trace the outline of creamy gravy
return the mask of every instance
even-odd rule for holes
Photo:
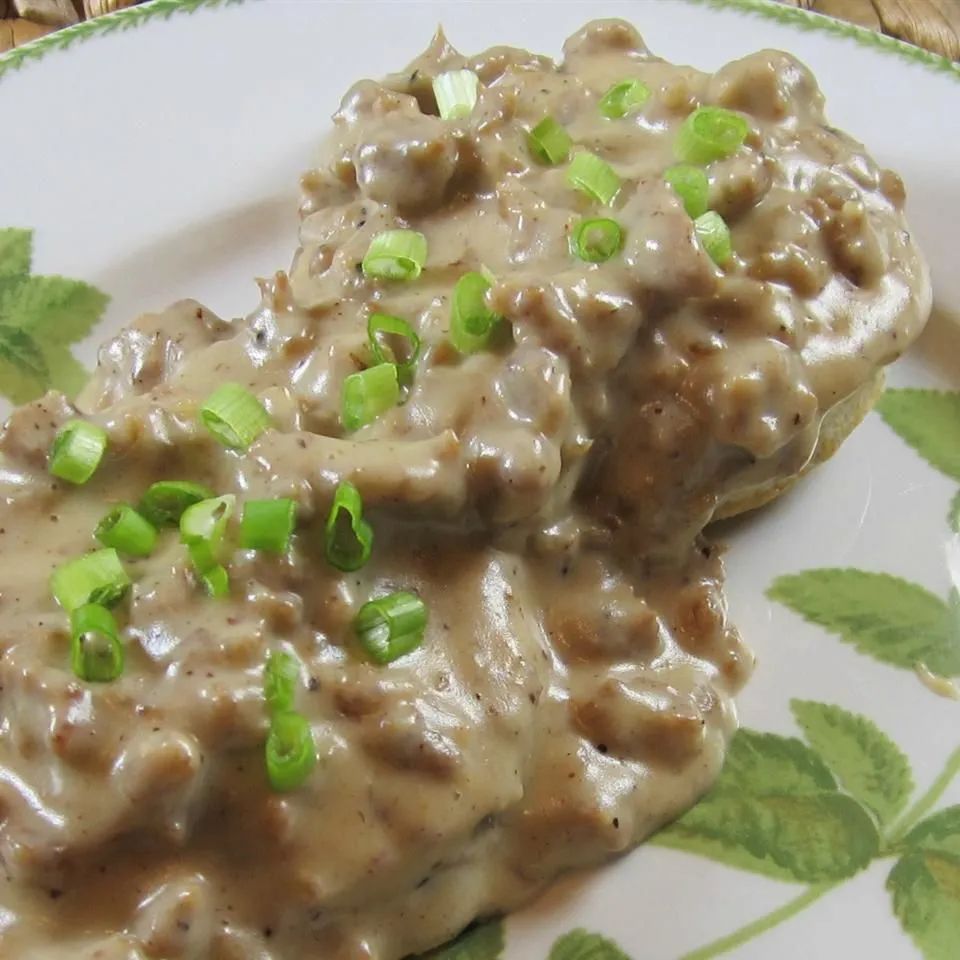
[[[110,433],[109,457],[89,485],[71,489],[47,475],[45,454],[58,427],[76,412],[57,394],[15,411],[2,435],[0,477],[0,954],[40,959],[393,960],[444,941],[475,918],[514,908],[567,868],[599,862],[629,848],[692,805],[717,776],[735,718],[730,698],[750,673],[751,659],[726,619],[718,554],[700,533],[726,499],[799,472],[813,454],[823,415],[901,353],[918,333],[930,307],[926,271],[902,220],[902,184],[823,120],[821,96],[808,70],[784,53],[765,51],[708,74],[658,61],[626,23],[596,22],[568,40],[561,63],[504,46],[467,59],[438,40],[406,70],[380,83],[361,81],[344,97],[328,161],[305,176],[301,245],[290,271],[263,284],[263,305],[245,320],[223,321],[193,302],[141,318],[102,349],[98,372],[78,406]],[[158,478],[192,479],[239,498],[290,496],[299,502],[299,530],[286,557],[235,552],[228,600],[206,599],[173,532],[151,557],[126,564],[135,585],[119,610],[127,651],[127,669],[113,684],[83,684],[69,671],[67,621],[50,596],[47,577],[56,565],[95,546],[90,533],[110,502],[134,502]],[[662,179],[680,123],[700,103],[740,110],[751,126],[745,147],[709,168],[712,206],[730,223],[736,257],[720,270],[699,245],[682,205]],[[601,209],[528,154],[524,132],[549,113],[624,180],[612,211],[627,233],[622,254],[595,266],[570,256],[569,224]],[[425,348],[406,402],[350,436],[340,427],[340,389],[345,376],[370,364],[365,317],[372,308],[408,318]],[[301,789],[273,794],[264,775],[263,661],[277,648],[294,653],[303,666],[296,707],[312,721],[322,760]],[[386,667],[364,662],[350,628],[359,604],[396,588],[419,592],[431,616],[422,647]],[[512,340],[464,358],[447,343],[451,287],[461,273],[484,266],[497,278],[489,299],[511,324]],[[347,478],[361,490],[376,537],[372,561],[357,574],[340,574],[324,561],[321,532],[334,487]],[[246,453],[224,449],[196,423],[198,405],[222,381],[238,381],[262,398],[275,423]],[[430,253],[422,277],[408,284],[366,280],[357,268],[374,234],[405,225],[425,233]],[[435,117],[431,78],[459,66],[477,71],[483,84],[474,113],[456,123]],[[598,96],[623,77],[640,77],[653,92],[641,111],[615,121],[598,115]]]

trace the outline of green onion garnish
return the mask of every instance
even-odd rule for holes
[[[614,84],[608,89],[599,102],[600,113],[605,117],[612,119],[621,118],[643,105],[649,97],[651,92],[648,86],[641,81],[634,79],[621,81]]]
[[[71,637],[70,652],[72,669],[77,677],[87,682],[110,682],[121,675],[124,664],[124,650],[114,618],[107,608],[97,603],[88,603],[73,610],[71,614]]]
[[[377,363],[393,363],[397,368],[398,378],[401,384],[409,384],[413,375],[420,350],[420,339],[409,323],[400,317],[379,313],[372,313],[368,320],[368,335],[371,348]]]
[[[567,170],[567,179],[570,184],[603,204],[609,204],[618,193],[621,183],[620,178],[609,164],[593,153],[580,152],[575,154]]]
[[[326,557],[330,564],[341,571],[349,572],[362,568],[368,561],[372,551],[373,531],[363,516],[363,505],[361,495],[355,486],[344,480],[338,485],[326,523],[325,534]]]
[[[623,231],[616,221],[607,218],[586,219],[577,224],[570,237],[570,249],[574,255],[587,262],[598,263],[608,260],[620,250],[623,240]]]
[[[108,440],[106,432],[100,426],[81,420],[71,420],[60,429],[52,443],[49,455],[49,472],[54,476],[74,484],[84,484],[91,478],[99,465],[106,449]]]
[[[197,575],[207,594],[213,599],[225,597],[229,592],[229,574],[224,566],[218,564],[208,567],[202,571],[198,570]],[[192,546],[190,550],[192,557],[195,553]]]
[[[433,89],[440,117],[446,120],[457,119],[470,115],[477,101],[480,81],[478,75],[470,70],[456,70],[440,74],[433,81]]]
[[[263,679],[264,697],[268,708],[271,713],[285,712],[293,708],[297,683],[300,675],[300,669],[297,660],[287,652],[275,651],[270,653],[264,668]]]
[[[527,147],[536,160],[547,165],[557,165],[567,160],[572,142],[570,137],[564,128],[551,116],[547,116],[529,131],[527,138]]]
[[[316,764],[318,758],[312,731],[307,718],[293,711],[281,711],[272,717],[265,753],[267,774],[272,788],[276,791],[283,792],[295,789],[305,781]]]
[[[131,582],[114,548],[104,548],[71,560],[57,568],[52,574],[50,583],[53,596],[65,611],[70,612],[86,604],[112,605],[120,599],[129,587]]]
[[[192,505],[206,499],[211,499],[216,496],[215,492],[201,485],[187,481],[160,481],[151,485],[143,496],[139,505],[139,512],[156,527],[177,525],[183,512]]]
[[[664,174],[664,179],[682,201],[687,214],[695,219],[707,212],[709,205],[709,184],[706,172],[701,167],[688,164],[677,164],[668,168]]]
[[[271,419],[265,408],[255,396],[236,383],[227,383],[218,388],[208,399],[201,409],[200,419],[204,426],[225,446],[240,449],[247,449],[259,435],[271,425]]]
[[[287,549],[295,526],[296,506],[294,500],[287,498],[252,500],[245,503],[240,528],[240,544],[243,549],[248,549],[284,553]]]
[[[153,525],[139,513],[129,506],[122,504],[112,510],[100,521],[95,530],[94,535],[104,546],[114,548],[120,552],[134,556],[148,556],[154,549],[157,538],[157,531]]]
[[[369,658],[380,665],[390,663],[419,646],[422,641],[427,619],[426,605],[415,593],[400,591],[367,602],[359,610],[354,622],[354,628],[361,646]]]
[[[465,354],[477,352],[485,348],[490,342],[503,319],[487,305],[486,296],[492,285],[484,275],[478,272],[468,272],[460,277],[454,288],[451,305],[450,340],[458,351]]]
[[[198,574],[205,575],[222,564],[223,542],[228,523],[233,513],[236,499],[232,494],[201,501],[187,508],[180,518],[180,540],[188,546],[191,560]],[[219,573],[213,573],[215,587],[222,578]]]
[[[188,544],[204,541],[209,542],[222,538],[235,506],[236,497],[230,494],[197,502],[183,512],[180,521],[181,542]]]
[[[695,109],[681,125],[675,145],[675,154],[681,162],[704,165],[731,156],[744,142],[749,130],[748,122],[740,115],[725,108],[706,106]]]
[[[399,229],[385,231],[374,236],[362,261],[362,271],[366,277],[406,281],[418,279],[427,258],[427,240],[423,234],[412,230]]]
[[[732,248],[731,235],[728,227],[720,215],[715,212],[710,211],[697,218],[694,222],[694,226],[697,237],[706,251],[716,263],[722,264],[728,260],[732,254]]]
[[[350,375],[344,380],[342,391],[341,419],[345,429],[351,432],[375,420],[378,416],[398,403],[400,395],[397,367],[391,363],[382,363],[364,370]]]

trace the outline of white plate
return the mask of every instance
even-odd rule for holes
[[[702,960],[727,952],[741,958],[954,958],[960,954],[960,805],[960,782],[960,703],[935,694],[909,668],[917,655],[960,675],[960,621],[944,604],[953,583],[960,584],[960,538],[950,534],[945,515],[960,478],[960,395],[931,393],[960,388],[960,333],[945,316],[960,315],[960,274],[955,231],[960,209],[960,69],[902,45],[760,0],[530,3],[214,2],[159,0],[0,57],[0,227],[32,231],[32,276],[63,275],[86,283],[31,282],[39,300],[12,318],[8,299],[14,251],[25,252],[27,234],[0,233],[0,385],[18,387],[2,351],[16,349],[20,362],[62,378],[70,373],[64,312],[93,326],[103,305],[88,283],[111,297],[102,318],[73,351],[91,365],[96,344],[139,312],[191,295],[223,314],[244,312],[257,303],[252,278],[287,264],[295,235],[297,174],[308,165],[341,94],[355,78],[394,70],[422,49],[440,19],[455,45],[472,52],[501,41],[553,54],[581,22],[599,15],[631,18],[658,54],[709,69],[765,45],[788,49],[811,65],[827,95],[831,121],[862,139],[882,162],[900,171],[909,187],[909,219],[932,263],[939,316],[917,350],[890,373],[891,385],[923,387],[924,394],[888,394],[883,407],[920,446],[921,457],[876,414],[796,494],[730,529],[729,590],[734,617],[759,655],[758,670],[741,699],[744,726],[780,736],[763,740],[761,764],[743,791],[755,811],[710,850],[743,870],[706,855],[702,839],[673,837],[683,851],[651,844],[591,876],[566,879],[545,900],[506,922],[504,958],[546,958],[557,938],[578,927],[604,935],[635,960]],[[469,960],[498,957],[501,928],[493,925],[474,938]],[[766,594],[776,577],[805,573],[779,584],[781,596],[809,613],[816,602],[823,625],[812,624]],[[762,779],[776,755],[806,766],[807,775]],[[780,791],[781,827],[774,837],[758,827],[773,805],[763,792]],[[872,803],[889,813],[881,840],[867,810]],[[772,879],[749,851],[779,863],[784,879]],[[906,820],[937,816],[898,845]],[[835,790],[824,784],[814,746],[838,780]],[[589,960],[621,958],[612,945],[599,943]],[[33,326],[34,344],[10,330],[11,319]],[[803,784],[814,766],[821,774],[817,792]],[[817,568],[845,568],[846,572],[816,577]]]

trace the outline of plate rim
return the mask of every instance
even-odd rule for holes
[[[803,30],[819,32],[843,38],[948,76],[960,83],[960,63],[893,37],[803,8],[789,6],[769,0],[682,0],[688,4],[722,10],[730,10],[760,17]],[[0,55],[0,80],[28,64],[42,59],[52,52],[67,50],[76,43],[134,29],[157,19],[166,20],[177,14],[244,4],[249,0],[151,0],[143,4],[126,8],[53,32]]]

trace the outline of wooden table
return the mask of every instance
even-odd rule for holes
[[[905,40],[954,60],[960,60],[960,0],[776,0],[782,3],[814,10]],[[17,10],[61,7],[63,19],[69,22],[71,5],[78,18],[105,7],[131,5],[137,0],[0,0],[0,53],[58,28],[53,22],[41,23],[16,16]],[[49,21],[58,19],[55,12],[40,14]]]

